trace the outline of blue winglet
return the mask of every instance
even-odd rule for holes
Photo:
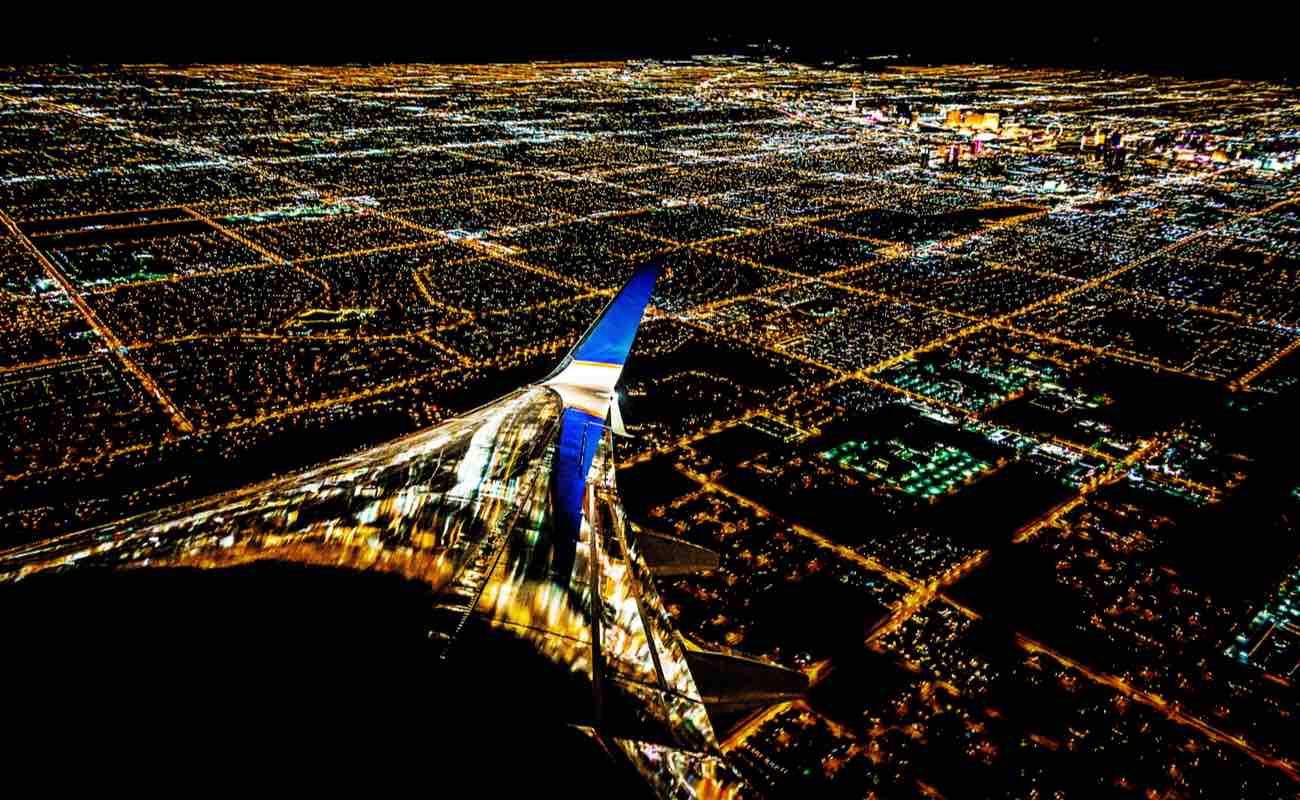
[[[551,375],[557,374],[574,361],[616,365],[624,364],[631,348],[643,314],[663,265],[662,260],[656,259],[640,265],[618,294],[610,301],[597,319]]]

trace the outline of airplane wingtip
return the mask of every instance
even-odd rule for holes
[[[630,351],[655,285],[666,266],[664,258],[654,258],[638,264],[629,279],[605,307],[600,315],[570,351],[550,377],[558,376],[570,363],[581,362],[622,368]]]

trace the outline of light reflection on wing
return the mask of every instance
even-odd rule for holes
[[[581,523],[575,543],[556,535],[554,474],[563,404],[555,390],[535,385],[439,426],[306,471],[219,496],[76,533],[35,546],[0,553],[0,582],[93,564],[121,568],[182,566],[212,569],[269,560],[389,572],[427,584],[432,591],[430,642],[459,675],[472,675],[476,658],[520,663],[521,680],[490,687],[499,707],[592,730],[664,796],[731,796],[736,777],[725,768],[704,705],[631,532],[615,490],[612,439],[603,425],[592,425],[599,440],[583,490]]]

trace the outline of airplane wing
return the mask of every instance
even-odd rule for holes
[[[660,267],[643,265],[551,376],[455,419],[371,449],[265,483],[0,554],[0,583],[39,584],[45,574],[118,574],[161,568],[230,574],[269,563],[392,576],[420,587],[425,641],[418,664],[386,663],[380,672],[403,672],[397,679],[419,688],[396,694],[422,714],[463,724],[481,736],[485,726],[558,742],[574,735],[645,782],[661,797],[735,797],[744,786],[724,760],[688,658],[654,589],[647,553],[665,575],[717,565],[707,551],[648,533],[643,541],[627,520],[616,487],[610,420],[615,388]],[[196,602],[216,615],[235,613],[250,626],[279,601],[235,602],[223,599]],[[353,680],[393,681],[393,674],[334,675],[339,663],[370,673],[346,654],[318,654],[307,661],[349,686]],[[195,695],[222,696],[219,686],[191,686]],[[510,746],[531,747],[514,738],[496,746],[508,762]],[[93,641],[96,632],[72,625],[72,636]],[[130,612],[147,616],[159,613],[149,600]],[[185,628],[193,624],[184,611],[168,627]],[[96,583],[97,596],[109,603],[115,591]],[[381,608],[365,612],[382,625],[387,613]],[[277,632],[262,637],[271,650],[281,637]],[[349,591],[346,582],[324,604]]]

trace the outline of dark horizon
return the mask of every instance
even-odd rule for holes
[[[204,19],[198,35],[185,25],[150,27],[119,17],[44,26],[37,34],[9,44],[6,61],[17,63],[116,64],[282,63],[331,65],[392,63],[469,64],[544,61],[674,59],[702,55],[755,55],[804,64],[842,63],[856,66],[986,64],[1026,67],[1088,69],[1200,78],[1237,78],[1294,82],[1298,77],[1293,56],[1294,36],[1279,26],[1261,26],[1249,34],[1195,22],[1138,20],[1126,18],[1005,22],[958,10],[947,13],[874,19],[870,25],[815,26],[801,20],[748,19],[741,25],[663,18],[630,26],[606,21],[581,26],[559,18],[495,20],[489,28],[471,14],[427,15],[395,24],[393,19],[349,21],[346,25],[317,20],[301,22],[272,11],[250,32],[239,18]]]

